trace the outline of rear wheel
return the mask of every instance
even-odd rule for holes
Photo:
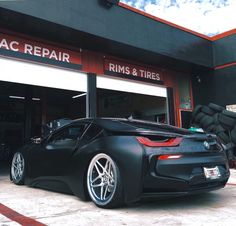
[[[14,183],[18,185],[24,184],[25,172],[25,160],[21,152],[16,152],[13,157],[11,165],[10,176],[10,177],[13,182]]]
[[[120,173],[118,168],[116,164],[111,157],[104,153],[100,153],[95,156],[91,161],[88,168],[87,175],[87,187],[89,195],[93,202],[98,206],[104,208],[112,208],[117,207],[123,204],[123,192],[122,183]]]

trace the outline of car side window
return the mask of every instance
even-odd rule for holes
[[[53,135],[52,136],[49,140],[49,143],[56,143],[64,141],[77,141],[78,139],[82,134],[86,126],[85,124],[81,125],[71,126],[63,129],[61,129],[63,130]]]
[[[95,124],[91,124],[87,130],[85,132],[82,138],[83,139],[88,141],[92,140],[96,138],[102,134],[103,128]]]

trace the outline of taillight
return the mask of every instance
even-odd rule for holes
[[[153,141],[148,138],[144,137],[137,137],[138,142],[146,146],[153,147],[171,147],[178,146],[181,142],[183,138],[178,137],[176,138],[171,138],[165,141]]]
[[[182,157],[182,155],[162,155],[157,157],[159,161],[160,160],[169,160],[178,159]]]

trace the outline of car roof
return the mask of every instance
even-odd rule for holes
[[[173,126],[165,124],[160,123],[134,119],[118,118],[82,118],[84,119],[79,119],[72,121],[75,122],[80,122],[93,123],[98,125],[102,127],[107,130],[116,131],[138,131],[143,129],[146,130],[151,130],[167,132],[172,132],[186,135],[191,133],[189,130],[180,128]]]

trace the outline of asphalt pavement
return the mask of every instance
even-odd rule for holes
[[[31,226],[50,225],[54,226],[64,225],[73,226],[81,225],[98,226],[102,225],[106,226],[129,225],[135,226],[146,225],[175,226],[191,225],[202,226],[208,225],[221,226],[232,226],[236,224],[236,170],[231,170],[231,176],[226,187],[223,189],[195,196],[183,197],[168,199],[143,201],[127,206],[118,209],[108,210],[98,208],[91,202],[83,202],[73,195],[69,195],[23,186],[16,186],[10,182],[8,174],[8,169],[4,168],[3,171],[0,166],[0,226],[31,225]]]

